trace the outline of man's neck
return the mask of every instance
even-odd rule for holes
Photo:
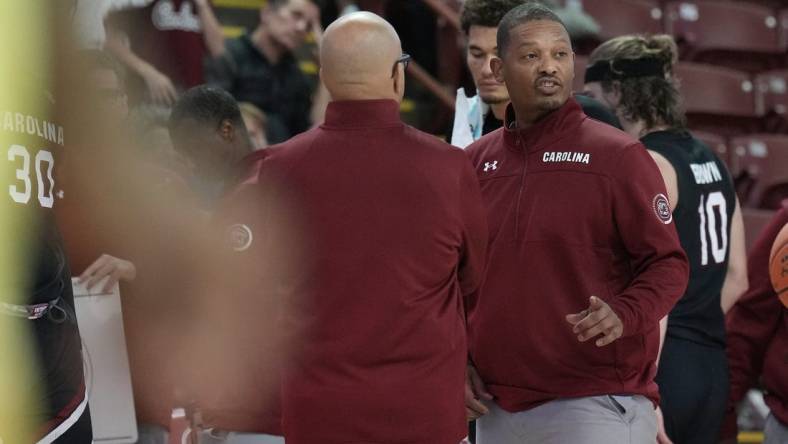
[[[624,131],[633,137],[639,139],[651,133],[666,130],[669,128],[666,124],[659,123],[649,128],[643,120],[631,121],[620,116],[619,117]]]
[[[251,34],[250,38],[255,47],[259,50],[272,65],[276,64],[283,58],[286,53],[285,48],[275,42],[273,39],[262,27],[258,26]]]
[[[505,119],[505,115],[507,107],[510,102],[506,101],[502,103],[491,104],[490,107],[493,113],[494,117],[498,120],[502,121]]]
[[[532,110],[528,113],[523,112],[519,112],[515,109],[516,118],[515,119],[517,129],[524,130],[529,128],[533,126],[538,122],[554,112],[558,111],[558,108],[550,111],[536,110]]]

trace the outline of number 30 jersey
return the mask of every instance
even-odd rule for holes
[[[690,279],[685,293],[669,314],[667,335],[713,346],[725,346],[725,322],[720,304],[721,292],[728,268],[731,222],[736,204],[736,196],[731,178],[724,164],[702,143],[684,131],[659,131],[647,135],[640,140],[647,149],[661,154],[671,163],[676,172],[679,198],[673,214],[680,241],[688,257],[690,265]]]
[[[39,395],[32,411],[20,409],[17,414],[40,425],[43,434],[47,434],[73,415],[80,415],[86,400],[80,337],[75,314],[70,272],[55,217],[55,209],[65,194],[58,182],[57,167],[64,156],[65,130],[52,117],[55,104],[50,94],[39,85],[25,85],[25,81],[17,81],[13,90],[4,87],[0,93],[0,182],[0,210],[10,223],[11,232],[2,235],[14,242],[7,247],[14,250],[13,272],[3,274],[11,278],[1,283],[0,301],[18,306],[40,304],[57,300],[57,308],[38,319],[11,318],[12,333],[27,341],[33,336],[32,346],[38,371],[33,379],[37,389],[27,391]]]
[[[19,269],[17,279],[22,280],[20,289],[26,293],[27,297],[9,301],[18,304],[36,304],[48,302],[62,295],[63,287],[70,282],[61,240],[55,221],[54,210],[59,200],[65,196],[57,181],[56,169],[64,149],[64,128],[49,117],[54,104],[50,94],[40,89],[37,93],[25,91],[26,101],[0,101],[0,161],[4,162],[0,194],[3,209],[9,210],[7,214],[14,218],[15,240],[24,246],[17,256],[22,265]]]

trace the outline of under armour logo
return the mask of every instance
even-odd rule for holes
[[[485,162],[483,171],[486,172],[491,170],[495,170],[497,169],[498,161],[495,161],[491,162]]]
[[[64,197],[64,192],[63,190],[59,190],[56,194],[59,199],[63,199]],[[0,444],[2,444],[2,441],[0,441]]]

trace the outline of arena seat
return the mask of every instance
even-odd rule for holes
[[[727,136],[750,132],[757,132],[760,127],[759,116],[756,111],[753,84],[748,73],[727,68],[689,62],[679,62],[674,69],[674,76],[679,80],[679,87],[690,126],[694,128],[707,130]]]
[[[737,191],[744,205],[753,208],[775,209],[779,207],[780,201],[788,196],[788,135],[770,134],[753,134],[732,138],[729,144],[739,173],[737,179]]]
[[[583,10],[594,18],[600,26],[600,38],[604,40],[624,34],[641,33],[664,33],[662,23],[663,13],[658,1],[648,0],[583,0],[582,4]]]
[[[726,138],[718,134],[701,130],[690,130],[693,136],[707,145],[726,165],[730,173],[735,176],[736,173],[731,162],[730,150],[729,150]]]
[[[697,0],[693,1],[668,1],[665,6],[665,29],[683,44],[685,55],[690,60],[701,61],[728,66],[750,71],[776,66],[782,61],[781,57],[786,47],[782,39],[781,24],[778,19],[777,11],[765,5],[740,1]],[[740,57],[735,53],[746,53],[747,57]]]
[[[742,215],[745,232],[745,239],[746,251],[749,252],[753,244],[758,238],[765,227],[771,220],[775,214],[775,210],[767,210],[748,208],[742,208]]]
[[[755,90],[756,110],[759,115],[763,115],[771,111],[784,116],[788,110],[788,70],[783,69],[763,72],[756,75],[754,80]]]

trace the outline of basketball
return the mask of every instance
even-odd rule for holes
[[[770,256],[769,269],[771,283],[784,306],[788,308],[788,224],[786,224],[778,234],[772,247]]]

